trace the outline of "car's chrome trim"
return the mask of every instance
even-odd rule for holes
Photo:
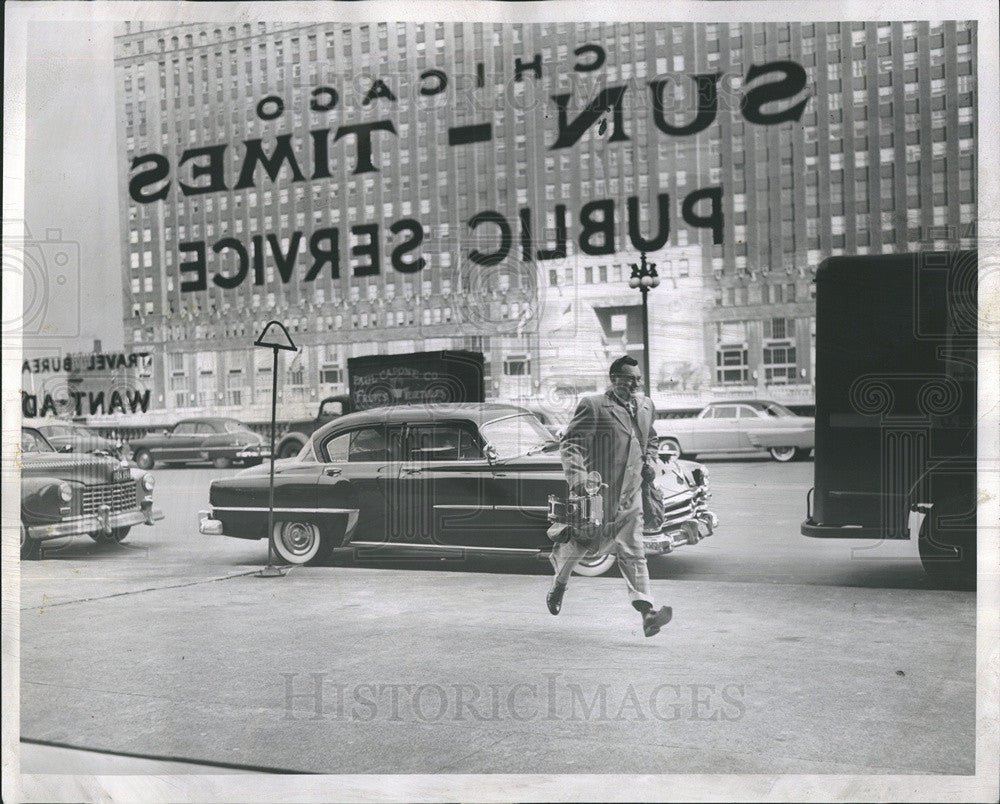
[[[449,504],[433,505],[435,510],[439,509],[454,510],[488,510],[511,511],[529,511],[548,512],[548,506],[523,505],[525,506],[509,505],[471,505]]]
[[[138,509],[109,514],[106,519],[96,515],[79,516],[62,522],[31,526],[28,529],[28,534],[32,539],[41,540],[76,535],[81,535],[96,531],[103,532],[112,528],[128,526],[144,523],[149,524],[164,517],[163,511],[157,509],[141,510]]]
[[[400,548],[414,548],[424,550],[437,550],[483,552],[498,552],[524,554],[536,554],[543,548],[519,548],[485,547],[465,545],[444,545],[419,543],[350,541],[349,546]]]
[[[276,512],[291,513],[334,513],[357,514],[359,509],[351,509],[335,507],[319,508],[276,507],[272,510]],[[220,506],[212,505],[212,511],[265,511],[270,510],[265,506]]]

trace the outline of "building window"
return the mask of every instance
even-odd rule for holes
[[[746,383],[748,379],[748,353],[745,344],[735,345],[719,344],[716,350],[716,383],[721,385]]]
[[[772,318],[763,322],[765,339],[784,339],[794,337],[794,320],[783,318]]]
[[[504,359],[504,374],[507,376],[525,376],[530,374],[530,358],[525,355],[511,355]]]
[[[763,349],[763,359],[765,374],[765,384],[785,384],[796,381],[796,350],[789,340],[780,342],[766,342]]]
[[[327,364],[322,366],[319,373],[319,380],[321,384],[340,384],[342,381],[342,370],[340,366]]]

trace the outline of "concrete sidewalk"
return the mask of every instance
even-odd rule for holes
[[[684,581],[653,581],[658,602],[674,606],[674,620],[656,637],[645,639],[620,578],[574,578],[558,618],[544,609],[548,577],[465,572],[336,568],[295,568],[283,579],[242,576],[45,607],[30,606],[21,610],[21,731],[23,738],[158,758],[327,773],[973,773],[975,745],[975,594],[966,593]]]

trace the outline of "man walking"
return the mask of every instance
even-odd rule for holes
[[[573,493],[584,494],[584,483],[589,472],[598,471],[607,488],[602,489],[605,525],[596,546],[584,547],[572,540],[555,545],[550,557],[557,574],[547,597],[548,610],[555,616],[559,613],[568,580],[576,563],[586,555],[616,555],[633,607],[642,615],[644,632],[647,637],[655,635],[673,616],[670,606],[654,610],[642,537],[642,479],[654,477],[653,463],[657,454],[657,437],[652,425],[655,413],[651,400],[636,395],[643,378],[635,359],[625,356],[615,360],[610,367],[611,387],[604,393],[582,398],[561,440],[561,457],[569,488]]]

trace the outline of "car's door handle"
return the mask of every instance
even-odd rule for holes
[[[336,476],[342,474],[342,469],[335,467],[326,467],[324,470],[324,474],[327,476]]]
[[[424,470],[418,468],[404,468],[402,471],[403,474],[410,475],[420,473]]]

